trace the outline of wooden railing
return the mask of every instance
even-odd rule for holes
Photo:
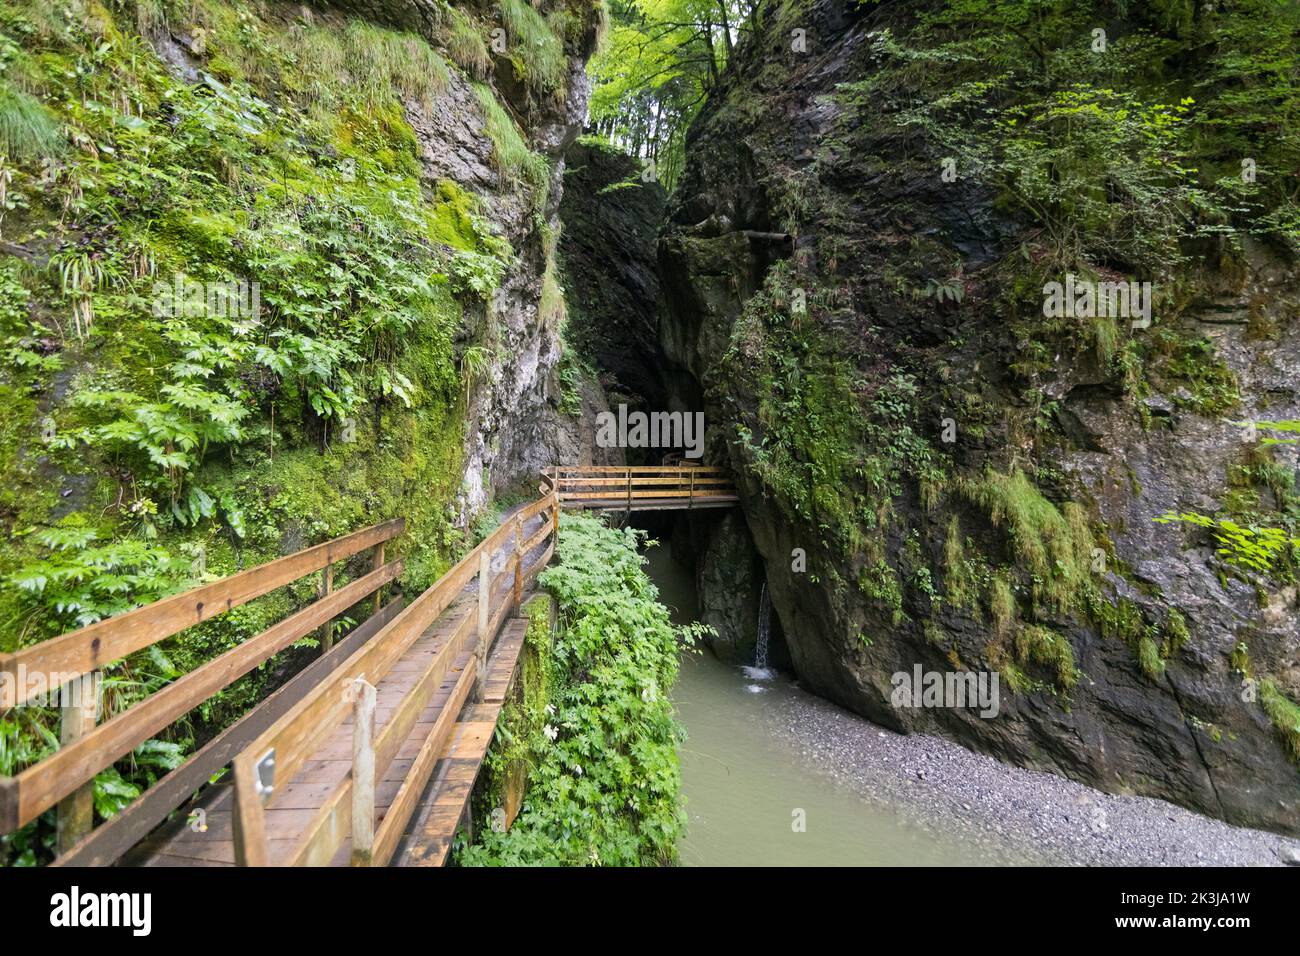
[[[13,777],[0,777],[0,833],[12,832],[58,804],[58,851],[84,862],[107,862],[137,840],[224,764],[223,751],[236,736],[223,735],[222,746],[208,746],[151,788],[175,797],[168,807],[150,799],[147,812],[121,814],[92,834],[94,775],[300,638],[320,629],[328,652],[334,618],[373,594],[375,614],[379,614],[381,589],[402,574],[402,561],[384,562],[385,544],[405,532],[405,519],[394,519],[164,599],[11,654],[0,655],[0,711],[57,694],[62,702],[60,750]],[[319,599],[102,723],[97,725],[102,667],[318,571],[324,572]],[[374,552],[370,572],[334,591],[333,565],[369,548]]]
[[[736,498],[736,490],[730,477],[723,468],[682,463],[668,466],[584,466],[551,468],[546,476],[556,490],[562,505],[615,508],[622,506],[631,511],[638,503],[675,500],[679,506],[690,507],[697,501],[705,502]]]
[[[381,590],[402,574],[402,561],[385,562],[385,544],[406,531],[403,518],[385,522],[122,614],[14,653],[0,655],[0,712],[62,690],[60,750],[13,777],[0,777],[0,834],[11,832],[58,805],[58,866],[111,864],[229,763],[235,770],[235,860],[252,866],[271,862],[263,815],[278,781],[288,782],[350,712],[354,718],[351,772],[328,796],[295,840],[285,863],[326,864],[350,834],[353,863],[382,865],[391,858],[466,698],[482,698],[490,644],[507,615],[519,608],[523,590],[549,561],[556,545],[559,511],[564,507],[628,507],[653,500],[691,504],[735,500],[735,490],[722,469],[683,463],[671,466],[554,468],[541,476],[540,498],[519,511],[407,606],[400,597],[382,605]],[[260,705],[212,740],[111,820],[92,829],[94,775],[276,654],[314,631],[322,636],[322,655]],[[107,720],[97,724],[102,667],[316,572],[323,578],[317,600]],[[477,576],[477,611],[463,617],[382,727],[375,728],[376,685]],[[374,790],[457,659],[472,647],[473,652],[381,822],[376,825]],[[334,647],[333,620],[373,595],[373,613]],[[334,566],[370,548],[373,553],[369,572],[335,590]],[[493,576],[492,557],[506,550],[507,566]],[[539,528],[525,540],[524,531],[540,516]]]
[[[236,862],[242,865],[327,865],[350,835],[353,865],[384,865],[391,859],[447,740],[462,705],[472,692],[481,700],[491,641],[507,615],[519,609],[523,589],[550,559],[554,549],[560,501],[553,487],[543,480],[543,497],[515,514],[402,611],[372,639],[327,676],[234,759],[235,796],[234,833]],[[353,718],[351,771],[329,791],[304,828],[295,835],[283,859],[272,860],[266,812],[279,787],[290,782],[350,714]],[[424,666],[416,681],[378,732],[375,725],[376,688],[393,667],[477,576],[477,611],[466,615]],[[376,827],[375,786],[383,777],[456,660],[472,647],[473,653],[414,759],[382,821]],[[494,580],[491,558],[505,548],[509,553],[507,564]],[[524,530],[540,514],[539,530],[525,541]],[[546,549],[531,563],[526,557],[545,542]]]

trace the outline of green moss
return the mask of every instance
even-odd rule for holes
[[[1036,625],[1025,625],[1020,628],[1016,635],[1014,644],[1016,660],[1022,667],[1043,666],[1051,670],[1057,687],[1067,692],[1075,686],[1078,676],[1072,648],[1067,638],[1060,634],[1047,628]]]
[[[1176,609],[1171,609],[1167,612],[1164,628],[1164,640],[1162,650],[1164,658],[1172,658],[1190,641],[1190,636],[1184,616]]]
[[[1272,680],[1261,680],[1259,687],[1259,700],[1282,740],[1285,750],[1293,761],[1300,766],[1300,706],[1282,693]]]
[[[1044,497],[1020,470],[1003,475],[990,469],[982,478],[964,483],[969,498],[987,509],[994,525],[1008,531],[1015,556],[1032,577],[1034,599],[1058,611],[1068,610],[1080,598],[1087,584],[1094,541],[1089,529],[1085,510],[1077,503],[1067,502],[1059,509]]]
[[[1155,642],[1151,637],[1144,635],[1137,641],[1137,658],[1142,672],[1151,680],[1157,680],[1164,675],[1166,664]]]
[[[968,556],[967,549],[969,542],[964,539],[959,518],[953,514],[947,523],[944,546],[945,587],[944,598],[952,606],[974,612],[978,615],[980,607],[979,601],[980,583],[976,560]],[[987,577],[987,567],[983,571]]]
[[[1011,579],[1008,573],[1000,573],[993,576],[991,582],[989,604],[995,634],[1003,638],[1010,634],[1019,616],[1019,610]]]
[[[892,623],[897,625],[907,618],[903,610],[903,598],[901,585],[897,572],[882,559],[862,570],[858,578],[858,588],[869,598],[889,612]]]
[[[430,217],[430,238],[455,249],[479,253],[486,252],[475,218],[478,208],[478,199],[451,180],[443,179],[438,181],[434,196],[434,205]]]

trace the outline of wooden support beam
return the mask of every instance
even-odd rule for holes
[[[322,654],[327,653],[333,647],[333,619],[329,618],[321,627],[321,646]],[[328,563],[323,570],[323,586],[318,596],[322,599],[328,597],[333,591],[333,565]]]
[[[385,560],[385,542],[380,541],[375,547],[372,560],[372,570],[378,570],[383,567]],[[383,588],[382,587],[376,590],[374,597],[372,614],[376,614],[380,612]]]

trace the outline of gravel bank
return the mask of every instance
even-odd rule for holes
[[[902,736],[886,730],[796,687],[789,693],[770,694],[773,706],[764,712],[771,731],[786,738],[816,772],[826,773],[874,803],[893,809],[909,824],[975,849],[991,864],[1030,863],[1061,865],[1141,866],[1284,865],[1290,853],[1300,859],[1300,841],[1262,831],[1234,827],[1156,799],[1107,794],[1052,774],[1012,767],[940,738],[924,735]]]

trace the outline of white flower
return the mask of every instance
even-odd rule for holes
[[[553,742],[558,738],[558,730],[550,725],[548,724],[543,728],[543,732],[547,738]]]

